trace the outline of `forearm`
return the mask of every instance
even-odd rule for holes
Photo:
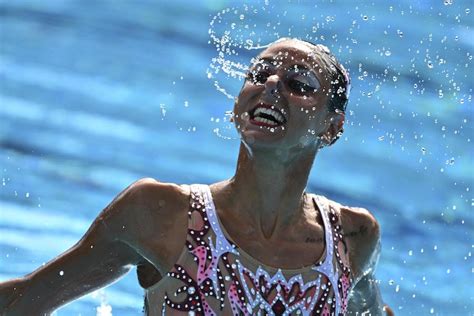
[[[14,306],[18,305],[18,301],[21,299],[24,294],[24,288],[26,284],[25,278],[19,278],[15,279],[0,283],[0,316],[9,315],[20,315],[20,313],[13,313],[12,311]]]
[[[31,315],[34,310],[34,315],[48,315],[56,309],[69,302],[113,282],[130,270],[133,261],[128,253],[120,248],[122,243],[116,242],[106,244],[96,243],[92,247],[82,241],[68,251],[34,272],[22,278],[10,281],[0,285],[1,297],[9,302],[0,304],[0,307],[8,306],[7,315]]]
[[[112,282],[130,269],[121,269],[106,278],[99,277],[92,282],[79,283],[74,285],[61,282],[55,282],[36,280],[25,278],[19,279],[0,285],[0,296],[2,296],[2,302],[0,305],[1,316],[30,315],[34,312],[35,315],[50,315],[54,310],[71,301],[89,293]]]
[[[39,274],[34,273],[26,277],[25,285],[19,299],[12,305],[12,310],[25,310],[29,316],[33,310],[39,315],[48,315],[65,304],[105,286],[115,281],[130,270],[131,266],[115,266],[113,260],[107,258],[99,263],[93,268],[88,267],[83,270],[73,269],[65,262],[61,268],[53,267],[48,267]],[[77,258],[80,264],[81,258]]]

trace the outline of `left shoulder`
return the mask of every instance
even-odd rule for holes
[[[330,201],[330,205],[339,215],[341,219],[341,223],[344,233],[344,238],[349,250],[349,256],[354,278],[358,279],[372,270],[374,270],[378,259],[380,240],[380,226],[378,222],[371,212],[364,208],[344,206],[336,202]]]

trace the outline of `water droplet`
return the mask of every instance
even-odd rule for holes
[[[162,117],[165,117],[166,115],[166,109],[164,104],[160,104],[160,109]]]
[[[428,68],[432,69],[434,66],[432,62],[430,61],[429,60],[427,64]]]
[[[64,271],[62,269],[59,273],[60,276],[63,276],[64,275]]]
[[[388,56],[386,57],[391,56],[391,51],[387,50],[385,52],[385,56]]]
[[[367,21],[368,20],[368,16],[366,15],[364,15],[363,18],[364,21]]]

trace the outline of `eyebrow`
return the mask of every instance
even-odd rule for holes
[[[316,72],[313,68],[314,67],[308,68],[308,66],[307,65],[301,64],[295,64],[291,65],[286,69],[291,70],[295,68],[295,66],[298,67],[299,70],[306,70],[314,74],[318,81],[320,80]],[[261,57],[254,63],[253,63],[252,67],[259,63],[260,62],[267,62],[275,66],[274,63],[277,62],[282,62],[269,57]]]

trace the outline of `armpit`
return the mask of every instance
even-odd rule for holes
[[[139,283],[142,288],[146,289],[152,286],[161,280],[162,278],[161,274],[159,272],[150,262],[146,261],[141,261],[137,266],[137,276]]]

